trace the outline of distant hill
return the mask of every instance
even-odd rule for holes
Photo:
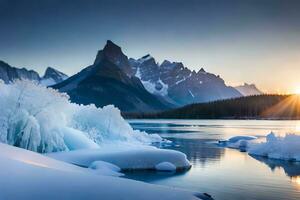
[[[193,104],[185,106],[180,108],[158,113],[145,113],[141,114],[127,113],[122,114],[127,118],[157,118],[180,119],[300,119],[300,97],[295,95],[257,95],[255,96],[241,97],[239,98],[215,101],[213,102]]]
[[[243,96],[259,95],[263,94],[263,92],[262,92],[257,88],[255,84],[250,84],[244,83],[244,85],[236,86],[235,89],[239,91]]]

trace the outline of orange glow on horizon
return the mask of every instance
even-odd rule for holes
[[[291,117],[291,118],[294,117],[300,116],[300,92],[299,95],[292,95],[288,97],[282,101],[268,109],[263,112],[262,115],[264,117],[272,117],[283,116],[288,118]]]

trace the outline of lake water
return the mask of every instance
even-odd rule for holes
[[[185,153],[193,166],[190,170],[184,173],[175,174],[152,172],[136,172],[128,173],[126,177],[155,184],[164,185],[201,192],[205,192],[211,195],[217,200],[245,200],[249,199],[264,200],[291,199],[296,200],[300,200],[300,163],[287,162],[256,157],[256,158],[250,156],[246,153],[231,149],[218,147],[216,144],[217,140],[226,139],[236,135],[251,135],[259,137],[259,140],[264,140],[266,135],[273,130],[276,134],[295,133],[300,134],[300,121],[236,120],[129,120],[130,124],[136,129],[143,130],[149,133],[156,133],[169,140],[173,141],[172,145],[166,148],[178,150]]]

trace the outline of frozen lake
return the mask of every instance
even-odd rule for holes
[[[252,157],[245,153],[234,149],[222,148],[216,145],[217,140],[226,139],[236,135],[251,135],[259,137],[260,140],[264,140],[266,135],[272,131],[277,134],[294,133],[300,133],[300,121],[251,120],[128,120],[135,129],[144,130],[150,133],[157,133],[163,137],[173,141],[173,145],[165,148],[180,150],[185,153],[193,166],[188,172],[176,174],[161,173],[155,172],[136,172],[128,173],[126,177],[155,184],[164,185],[202,192],[210,194],[217,200],[245,200],[249,199],[263,200],[270,199],[274,200],[278,199],[289,199],[300,200],[300,163],[296,163]]]

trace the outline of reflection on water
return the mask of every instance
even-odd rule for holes
[[[264,157],[258,156],[253,156],[252,154],[252,157],[266,164],[273,172],[278,168],[282,168],[286,174],[287,176],[291,177],[291,178],[300,176],[300,162],[292,162],[279,160],[273,159],[269,159]]]
[[[217,146],[216,142],[221,139],[225,139],[237,135],[253,135],[259,137],[260,140],[264,140],[265,136],[271,131],[281,134],[288,132],[298,133],[300,129],[300,121],[266,121],[244,120],[135,120],[130,122],[134,128],[146,131],[150,133],[157,133],[169,140],[173,141],[172,145],[163,148],[179,150],[185,153],[193,166],[190,170],[184,173],[175,174],[152,172],[133,172],[126,174],[127,177],[134,179],[156,184],[172,186],[211,194],[216,199],[254,199],[261,200],[270,199],[274,200],[279,199],[300,199],[300,163],[287,162],[276,160],[272,160],[260,157],[253,157],[245,153],[232,149],[225,149]]]

